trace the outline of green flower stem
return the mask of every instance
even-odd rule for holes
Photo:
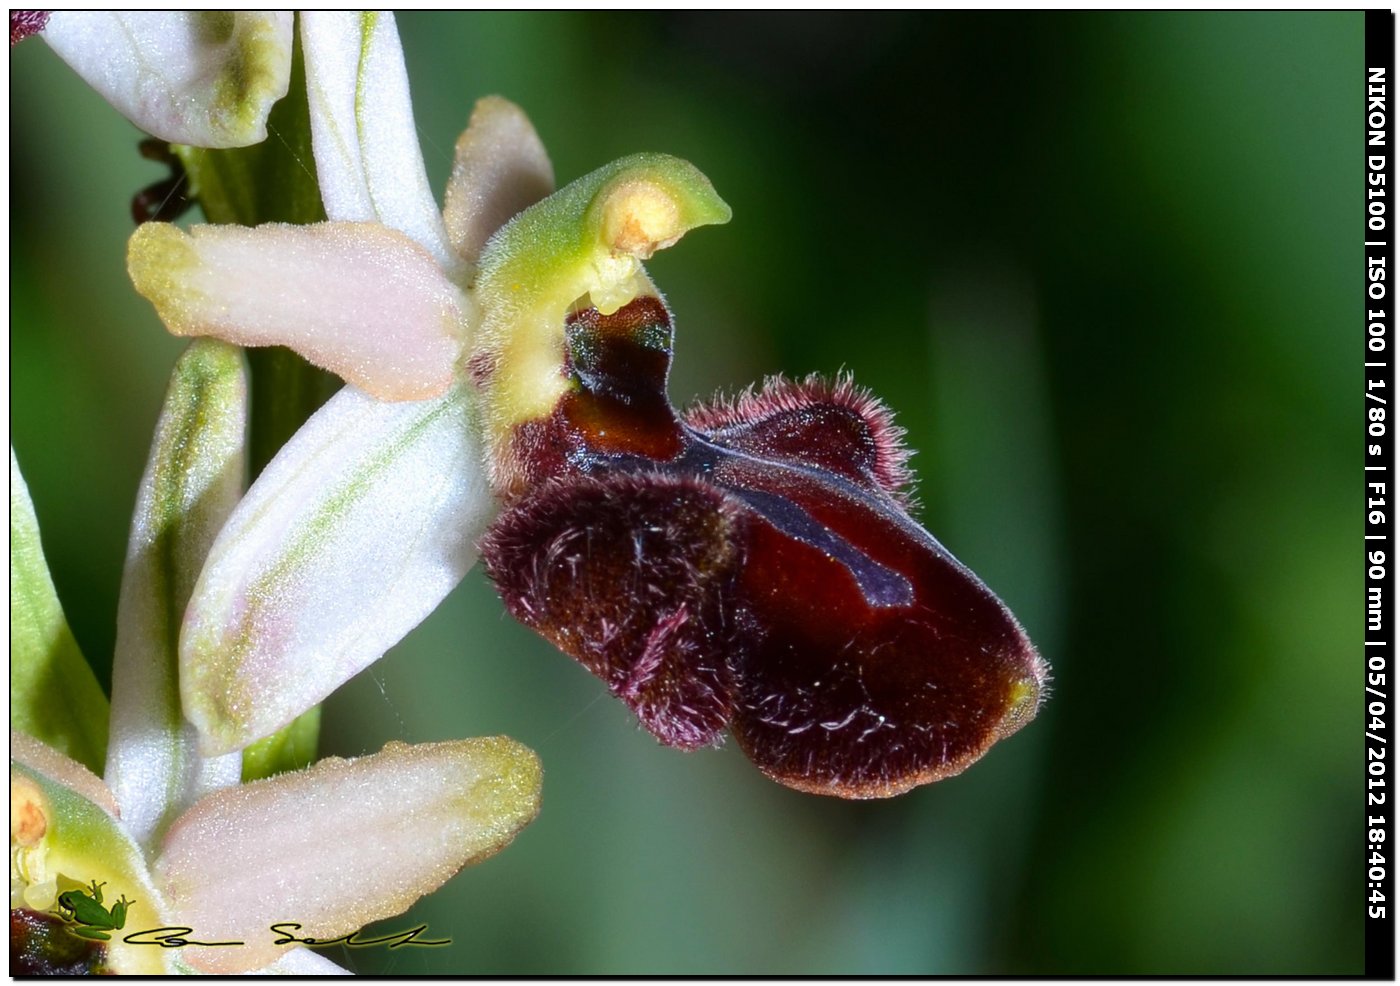
[[[315,706],[275,733],[246,747],[243,752],[243,782],[247,782],[310,765],[316,756],[321,713],[321,706]]]
[[[333,376],[313,366],[285,347],[250,348],[247,353],[251,376],[251,412],[249,442],[250,475],[255,478],[306,420],[332,395],[339,384]]]
[[[309,224],[326,220],[315,175],[303,55],[299,40],[294,45],[289,94],[275,105],[268,119],[268,139],[250,147],[226,150],[174,147],[191,180],[191,194],[198,199],[209,222],[253,226],[270,222]],[[249,350],[250,385],[249,460],[251,475],[254,479],[292,435],[336,390],[340,382],[283,347]],[[313,708],[288,726],[244,751],[244,781],[306,766],[315,759],[320,708]]]

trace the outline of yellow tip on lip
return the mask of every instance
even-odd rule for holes
[[[1030,722],[1038,712],[1042,690],[1040,683],[1034,679],[1024,679],[1014,683],[1008,696],[1007,710],[998,727],[998,738],[1004,738],[1014,733]]]

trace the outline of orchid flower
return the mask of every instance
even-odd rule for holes
[[[113,971],[151,973],[171,971],[325,973],[344,971],[271,932],[273,923],[297,922],[299,938],[333,938],[400,912],[460,869],[504,847],[537,814],[541,771],[535,754],[504,737],[388,747],[371,757],[323,760],[310,768],[239,786],[241,756],[202,757],[178,702],[176,642],[180,618],[204,556],[243,488],[246,382],[241,352],[219,341],[198,340],[176,365],[139,495],[122,583],[110,724],[105,701],[69,632],[45,566],[32,504],[11,451],[12,628],[11,839],[12,948],[47,967],[72,936],[44,912],[60,911],[64,892],[103,887],[127,909],[94,962]],[[194,942],[242,942],[231,946],[169,948],[129,941],[130,934],[162,928]]]
[[[290,12],[173,11],[11,11],[11,44],[36,33],[93,88],[137,126],[164,141],[210,148],[242,147],[265,139],[267,118],[273,104],[287,93],[291,69],[293,17]]]
[[[1005,604],[910,516],[905,452],[888,408],[847,381],[770,382],[760,393],[676,413],[665,395],[674,322],[641,263],[697,226],[728,221],[729,209],[693,165],[662,155],[635,155],[602,168],[537,202],[551,184],[546,156],[523,114],[502,99],[483,100],[462,138],[441,217],[422,178],[398,39],[385,16],[309,15],[302,22],[317,173],[330,222],[311,226],[143,228],[132,238],[128,269],[173,333],[288,346],[351,384],[297,433],[254,486],[212,548],[180,637],[185,707],[208,755],[238,749],[279,728],[378,657],[440,602],[482,551],[509,610],[602,678],[662,743],[687,750],[716,743],[726,728],[767,776],[803,791],[853,798],[886,797],[958,773],[1037,714],[1049,671]]]

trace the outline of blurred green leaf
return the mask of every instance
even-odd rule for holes
[[[101,775],[105,762],[109,715],[109,704],[71,633],[55,591],[43,553],[36,515],[12,448],[10,455],[10,726],[44,742]]]

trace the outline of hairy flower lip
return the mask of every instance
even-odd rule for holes
[[[25,907],[17,907],[10,910],[11,975],[25,977],[50,976],[80,976],[113,974],[107,963],[107,949],[102,942],[82,939],[69,933],[66,923],[51,914]]]
[[[602,678],[660,742],[686,750],[712,744],[726,725],[764,775],[801,791],[851,798],[890,797],[961,771],[1035,715],[1047,670],[1018,623],[995,594],[908,514],[906,458],[888,410],[848,381],[773,381],[760,393],[677,415],[664,396],[672,339],[670,315],[658,298],[641,297],[614,312],[576,311],[566,321],[568,388],[546,420],[518,423],[512,439],[519,486],[482,544],[487,566],[511,611]]]
[[[12,47],[20,41],[42,31],[51,16],[51,12],[42,10],[10,10],[10,39]]]
[[[767,377],[759,386],[752,385],[731,396],[721,392],[685,410],[684,419],[689,426],[708,435],[710,440],[723,445],[726,430],[744,427],[756,421],[773,418],[786,412],[796,412],[817,403],[830,404],[847,409],[862,422],[872,441],[873,448],[849,452],[853,457],[864,451],[868,458],[868,470],[880,485],[907,510],[914,506],[910,492],[915,478],[908,461],[914,453],[904,442],[905,430],[894,422],[892,413],[874,394],[856,384],[851,374],[843,373],[830,380],[816,373],[792,381],[780,374]],[[841,465],[833,460],[829,466]]]

